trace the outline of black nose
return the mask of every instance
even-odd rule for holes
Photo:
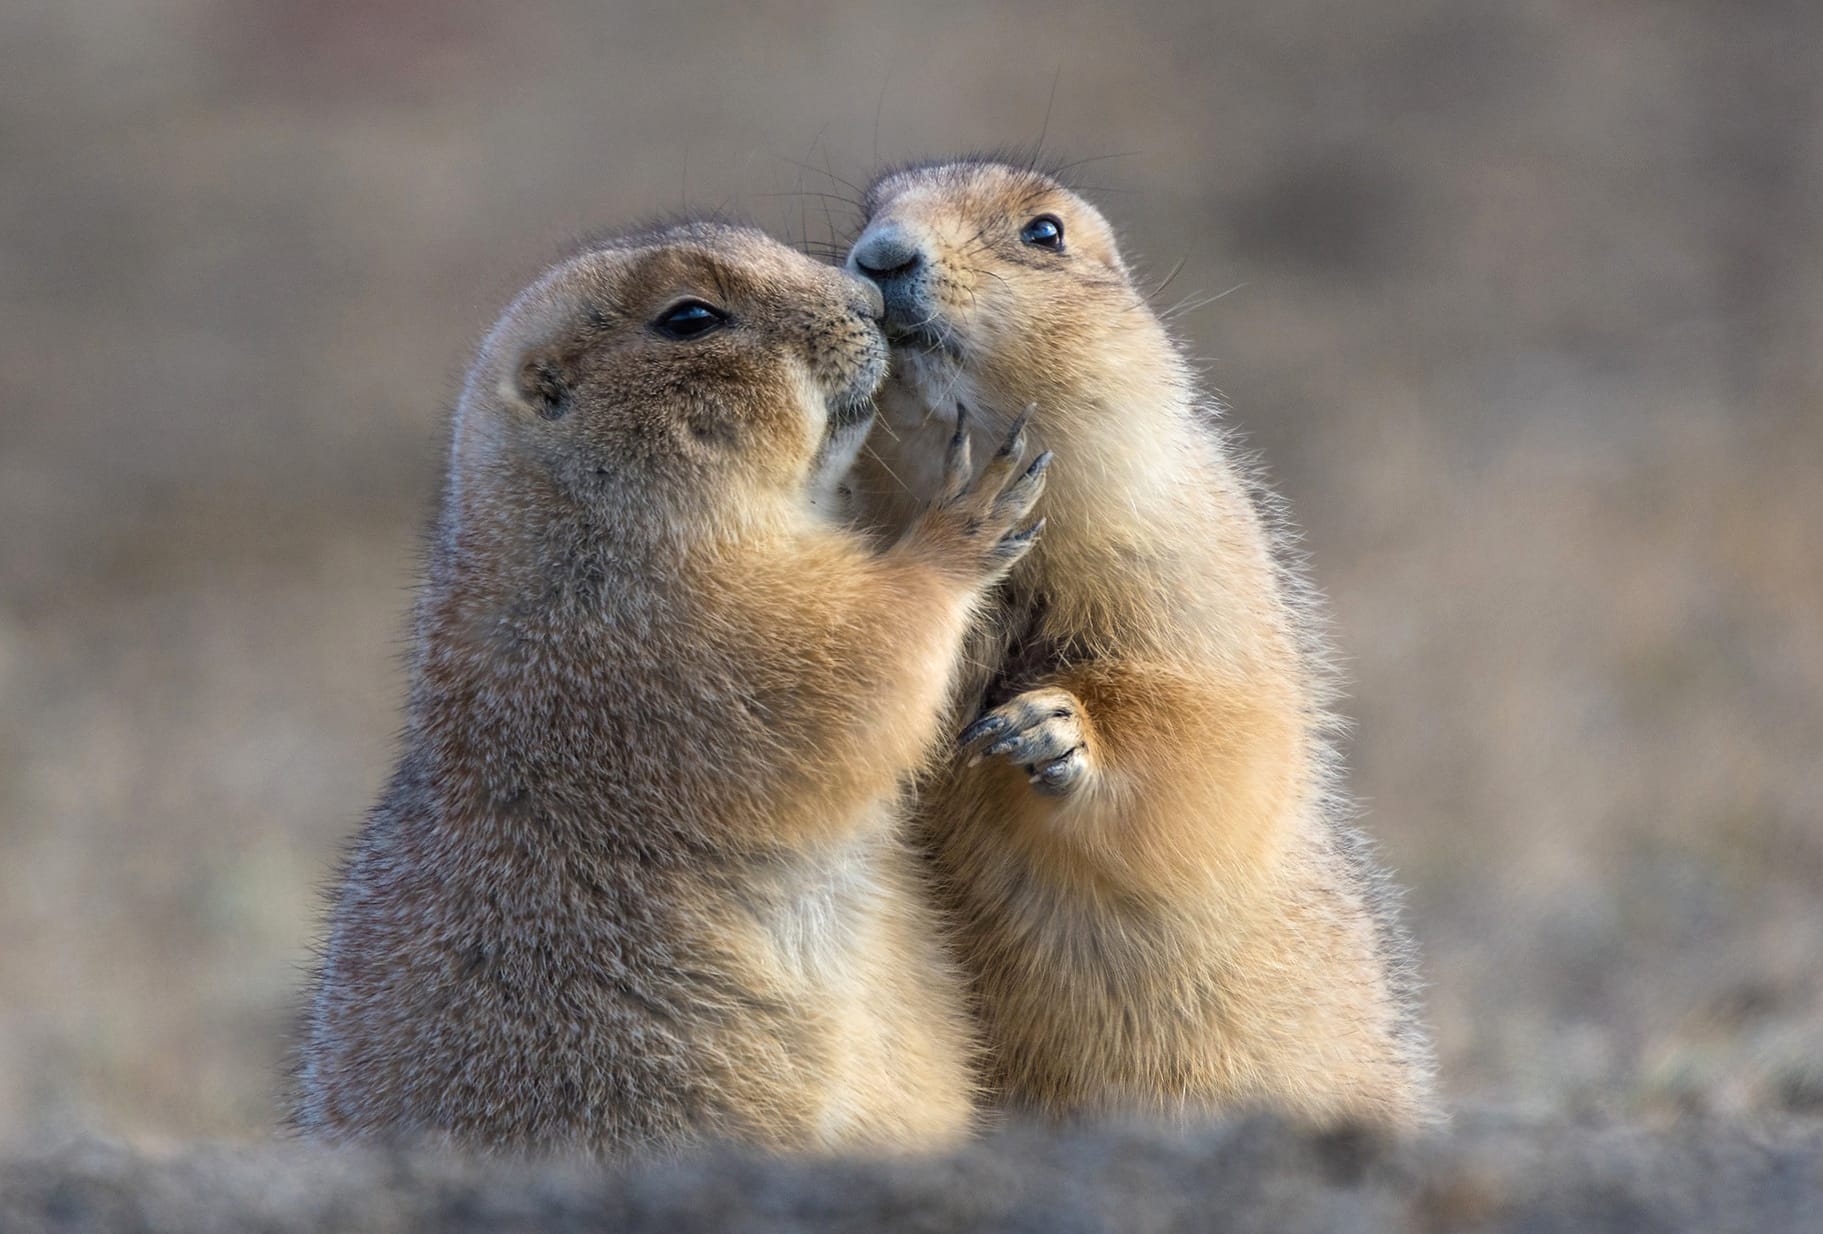
[[[878,321],[883,317],[885,309],[883,294],[879,286],[869,278],[847,274],[851,294],[850,305],[855,313],[871,321]]]
[[[910,238],[896,228],[890,226],[865,234],[851,252],[851,261],[857,270],[876,283],[901,280],[917,272],[925,261],[922,251]]]

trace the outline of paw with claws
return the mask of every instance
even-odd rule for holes
[[[957,427],[946,449],[941,493],[913,527],[910,536],[928,544],[947,568],[963,570],[975,580],[989,584],[1005,575],[1030,549],[1043,529],[1043,518],[1025,525],[1043,490],[1051,453],[1045,450],[1021,470],[1026,444],[1026,415],[1019,416],[1004,443],[977,476],[972,476],[969,430],[965,411],[958,407]]]
[[[959,735],[960,748],[972,764],[986,758],[1002,758],[1024,770],[1037,792],[1055,796],[1070,795],[1086,784],[1093,770],[1092,729],[1082,702],[1068,691],[1060,688],[1041,688],[1021,693],[1005,704],[986,712]]]

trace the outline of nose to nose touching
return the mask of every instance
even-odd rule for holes
[[[902,231],[894,227],[884,227],[865,234],[852,250],[851,263],[859,272],[876,281],[904,278],[916,272],[923,262],[923,255],[917,244]]]
[[[876,320],[883,316],[885,307],[883,293],[872,280],[852,274],[847,275],[850,284],[851,306],[863,316]]]

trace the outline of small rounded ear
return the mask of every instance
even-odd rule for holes
[[[566,357],[556,349],[542,348],[527,353],[520,361],[515,378],[514,394],[536,414],[547,421],[560,419],[569,412],[574,385],[574,373]]]

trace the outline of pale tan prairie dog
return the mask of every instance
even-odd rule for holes
[[[1411,946],[1394,919],[1393,892],[1352,828],[1338,790],[1312,596],[1276,549],[1272,500],[1234,460],[1179,351],[1134,284],[1103,216],[1048,175],[987,161],[925,165],[883,176],[866,195],[867,222],[848,263],[882,287],[894,357],[875,429],[850,481],[863,519],[900,527],[920,509],[937,477],[959,403],[987,435],[1029,405],[1031,434],[1060,455],[1045,500],[1046,538],[1011,576],[976,632],[954,705],[961,750],[922,790],[919,819],[984,1030],[993,1085],[1008,1106],[1060,1115],[1109,1111],[1183,1113],[1264,1105],[1310,1120],[1411,1126],[1431,1117],[1429,1048],[1414,1011]]]
[[[1032,544],[1036,526],[1019,530],[1042,485],[1043,460],[1018,477],[1004,453],[970,486],[965,442],[950,453],[945,492],[884,550],[819,509],[820,496],[863,438],[886,355],[873,288],[748,230],[699,221],[621,238],[558,265],[517,298],[483,344],[460,403],[445,494],[417,614],[411,690],[399,765],[347,862],[300,1055],[298,1124],[321,1138],[432,1139],[497,1150],[625,1153],[720,1138],[780,1150],[919,1150],[950,1145],[970,1129],[976,1082],[961,983],[942,953],[902,830],[901,789],[932,744],[967,625],[989,588]]]

